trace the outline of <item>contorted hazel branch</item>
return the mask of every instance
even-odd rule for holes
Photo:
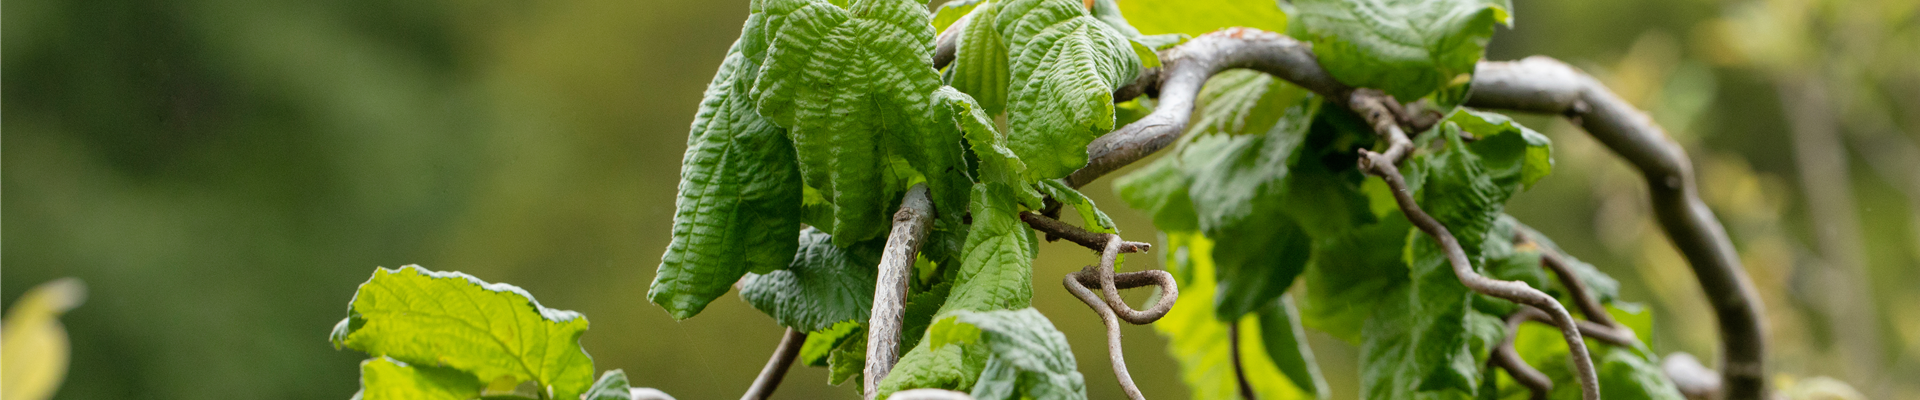
[[[1443,225],[1426,213],[1415,203],[1405,182],[1394,163],[1387,155],[1362,149],[1360,163],[1361,169],[1386,181],[1399,207],[1410,221],[1434,240],[1443,248],[1456,276],[1465,286],[1479,293],[1500,298],[1546,311],[1560,329],[1572,356],[1584,399],[1595,400],[1599,398],[1598,378],[1576,322],[1561,304],[1550,296],[1521,282],[1491,279],[1474,271],[1459,243]]]
[[[923,184],[917,184],[908,190],[894,219],[893,226],[882,254],[872,308],[870,315],[864,385],[867,400],[875,399],[879,383],[891,370],[897,360],[904,316],[904,302],[911,270],[920,246],[923,242],[934,217],[934,209],[928,197],[928,188]]]
[[[1565,115],[1644,174],[1658,221],[1692,268],[1718,320],[1724,355],[1725,392],[1728,399],[1762,399],[1765,394],[1765,340],[1763,306],[1719,222],[1699,198],[1687,154],[1648,117],[1589,76],[1552,58],[1537,56],[1514,62],[1481,62],[1474,76],[1468,106]],[[1199,36],[1179,46],[1159,52],[1164,66],[1147,70],[1134,82],[1115,91],[1117,101],[1144,94],[1159,93],[1158,107],[1150,115],[1100,138],[1088,145],[1089,164],[1065,180],[1077,188],[1173,143],[1188,125],[1200,86],[1213,74],[1229,68],[1249,68],[1273,75],[1331,99],[1345,99],[1351,108],[1354,89],[1335,80],[1319,65],[1308,44],[1274,33],[1242,28],[1231,28]],[[1436,120],[1400,117],[1408,129],[1422,132]]]
[[[792,328],[787,328],[771,359],[746,393],[742,396],[742,400],[763,400],[769,398],[778,386],[796,358],[809,333]]]
[[[1120,236],[1108,234],[1108,244],[1103,252],[1100,265],[1090,265],[1077,272],[1068,274],[1063,280],[1064,287],[1100,315],[1107,332],[1109,357],[1116,379],[1130,400],[1145,400],[1143,395],[1131,378],[1125,362],[1118,319],[1138,325],[1152,323],[1165,315],[1171,309],[1178,297],[1178,288],[1172,275],[1162,270],[1150,270],[1116,274],[1114,270],[1118,255],[1124,247]],[[1145,311],[1135,311],[1118,297],[1118,290],[1140,287],[1154,284],[1162,290],[1159,299],[1154,306]],[[1093,293],[1089,286],[1101,287],[1105,297]]]

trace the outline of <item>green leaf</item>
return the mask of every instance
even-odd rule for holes
[[[350,307],[349,317],[340,323],[331,339],[336,346],[356,349],[377,357],[389,357],[409,364],[445,367],[469,373],[481,382],[512,381],[537,383],[546,396],[576,399],[593,381],[593,361],[579,346],[579,337],[589,327],[585,317],[575,312],[542,307],[530,294],[515,286],[498,283],[490,284],[459,272],[431,272],[413,264],[399,269],[378,269],[369,281],[361,285]]]
[[[950,293],[933,318],[942,319],[961,311],[984,311],[1029,308],[1033,296],[1032,281],[1032,262],[1035,252],[1033,235],[1017,217],[1018,208],[1013,188],[1003,184],[982,183],[976,185],[970,203],[973,222],[964,247],[962,260]],[[988,350],[975,346],[931,346],[932,340],[923,339],[901,357],[895,368],[880,384],[880,396],[884,397],[896,391],[915,388],[938,388],[963,391],[971,388],[986,365]],[[926,336],[932,337],[939,328],[929,328]]]
[[[1359,345],[1366,321],[1384,306],[1391,296],[1407,284],[1408,277],[1406,264],[1399,249],[1405,248],[1411,224],[1403,215],[1392,214],[1380,222],[1363,226],[1336,236],[1316,238],[1311,266],[1301,276],[1307,293],[1302,298],[1303,321],[1307,326]]]
[[[1216,318],[1231,321],[1264,306],[1281,295],[1304,268],[1311,254],[1311,239],[1285,208],[1288,172],[1318,108],[1319,101],[1300,101],[1259,135],[1214,135],[1196,138],[1182,149],[1182,157],[1192,179],[1188,190],[1199,218],[1199,227],[1210,238],[1220,243],[1212,256],[1219,265],[1222,291],[1216,298]]]
[[[1120,10],[1131,17],[1128,21],[1146,35],[1174,33],[1196,36],[1228,27],[1248,27],[1274,32],[1285,32],[1289,16],[1272,0],[1203,0],[1189,1],[1167,0],[1126,0],[1119,3]]]
[[[1433,152],[1418,152],[1405,163],[1405,176],[1416,203],[1445,226],[1457,240],[1471,259],[1479,256],[1488,233],[1502,212],[1506,200],[1518,188],[1504,187],[1497,184],[1489,173],[1487,166],[1478,155],[1467,149],[1456,124],[1443,123],[1434,141],[1443,141],[1446,147]]]
[[[963,204],[966,185],[961,134],[944,109],[928,99],[942,85],[938,73],[930,67],[934,30],[923,3],[900,0],[856,0],[846,9],[827,2],[802,0],[768,0],[764,8],[769,46],[760,77],[753,87],[759,112],[790,131],[805,184],[817,188],[834,207],[833,236],[837,245],[846,246],[883,234],[898,191],[877,188],[907,187],[904,182],[925,176],[937,209],[959,209]],[[890,165],[894,159],[904,159],[915,172],[900,172]]]
[[[479,397],[484,386],[474,375],[451,368],[426,366],[415,366],[387,357],[375,357],[361,362],[361,392],[355,397],[367,400],[406,399],[445,400],[465,400]]]
[[[867,344],[867,331],[864,323],[850,335],[839,341],[828,354],[828,366],[830,371],[829,383],[833,385],[839,385],[849,380],[863,382],[864,369]]]
[[[1587,340],[1587,346],[1593,356],[1601,390],[1601,397],[1607,399],[1637,399],[1678,400],[1684,398],[1661,369],[1658,357],[1653,355],[1649,349],[1616,347]],[[1558,330],[1549,325],[1530,323],[1521,325],[1515,337],[1515,349],[1528,364],[1539,370],[1554,383],[1554,388],[1549,399],[1580,399],[1581,395],[1567,347]]]
[[[677,319],[690,318],[727,291],[747,271],[768,272],[787,266],[793,256],[802,213],[803,189],[792,145],[783,129],[755,112],[749,92],[760,66],[760,54],[766,46],[757,37],[758,14],[749,18],[747,30],[734,45],[708,88],[694,121],[683,160],[671,241],[647,296]]]
[[[910,294],[903,308],[903,322],[901,348],[913,348],[921,339],[932,322],[934,316],[944,304],[951,292],[952,286],[951,282],[943,281],[931,286],[928,290],[920,291]]]
[[[1118,228],[1108,215],[1096,207],[1090,198],[1058,180],[1045,180],[1040,182],[1039,186],[1042,192],[1060,202],[1074,207],[1082,219],[1083,225],[1087,230],[1099,233],[1118,233]]]
[[[1591,264],[1581,261],[1562,249],[1544,234],[1515,221],[1517,231],[1525,234],[1537,245],[1542,247],[1546,250],[1559,254],[1561,258],[1597,299],[1604,304],[1614,303],[1619,297],[1620,283],[1599,270]],[[1555,288],[1561,293],[1566,293],[1565,285],[1556,278],[1553,283]]]
[[[1410,290],[1397,290],[1392,301],[1384,302],[1380,315],[1368,321],[1361,349],[1361,398],[1371,400],[1394,399],[1467,399],[1476,396],[1480,377],[1479,366],[1484,365],[1491,348],[1498,344],[1504,325],[1498,317],[1469,311],[1460,319],[1449,319],[1454,325],[1445,329],[1466,332],[1457,336],[1446,335],[1434,336],[1425,330],[1436,328],[1445,323],[1421,312],[1422,307]],[[1453,375],[1470,372],[1471,378]],[[1462,383],[1472,384],[1465,388],[1456,386]],[[1442,340],[1450,336],[1456,340]]]
[[[1147,165],[1116,179],[1113,184],[1116,192],[1130,207],[1141,210],[1152,216],[1154,225],[1164,232],[1189,232],[1198,230],[1197,217],[1188,190],[1191,181],[1183,170],[1178,156],[1170,154],[1160,157]]]
[[[581,398],[583,400],[632,400],[633,397],[629,381],[623,370],[617,369],[604,372],[601,376]]]
[[[1267,354],[1277,368],[1298,388],[1314,397],[1323,399],[1330,396],[1327,385],[1316,364],[1297,310],[1290,296],[1283,296],[1258,311],[1259,333]]]
[[[995,28],[999,1],[990,1],[973,8],[971,19],[957,39],[955,59],[949,68],[949,84],[979,101],[982,110],[989,115],[997,115],[1005,111],[1010,73],[1008,60],[1010,56],[1006,41]]]
[[[991,353],[983,373],[973,390],[973,397],[984,400],[1017,399],[1086,399],[1084,377],[1079,373],[1071,350],[1064,335],[1057,331],[1051,321],[1034,309],[1025,308],[1020,310],[976,311],[959,311],[935,324],[929,334],[934,347],[943,347],[955,343],[984,345]]]
[[[1541,255],[1536,246],[1518,246],[1514,244],[1519,223],[1509,215],[1501,214],[1482,245],[1482,257],[1479,261],[1483,274],[1494,279],[1523,282],[1534,288],[1539,288],[1553,294],[1565,294],[1564,290],[1553,292],[1549,285],[1549,272],[1541,263]],[[1482,312],[1494,315],[1507,315],[1518,310],[1520,306],[1509,301],[1479,294],[1474,300],[1474,307]],[[1560,295],[1562,304],[1573,304],[1569,298]]]
[[[802,346],[797,360],[804,365],[813,366],[827,366],[830,352],[843,341],[858,332],[865,332],[863,321],[843,321],[825,329],[810,332]]]
[[[772,317],[782,325],[805,331],[825,330],[837,322],[866,320],[871,309],[876,278],[874,265],[878,265],[882,242],[869,240],[846,250],[833,245],[832,236],[810,227],[801,233],[798,253],[789,268],[764,274],[749,274],[740,281],[741,297],[755,308]]]
[[[1509,0],[1298,0],[1293,2],[1295,13],[1290,35],[1311,42],[1319,62],[1337,80],[1352,86],[1381,89],[1403,101],[1411,101],[1446,87],[1464,84],[1483,54],[1497,23],[1511,25]]]
[[[1472,396],[1479,386],[1480,371],[1494,342],[1504,335],[1504,323],[1497,317],[1475,311],[1471,306],[1475,293],[1460,283],[1440,246],[1422,232],[1416,230],[1408,240],[1409,284],[1403,305],[1404,315],[1392,313],[1396,308],[1390,305],[1372,319],[1363,334],[1363,359],[1372,360],[1366,357],[1367,342],[1385,335],[1407,335],[1407,352],[1388,357],[1402,360],[1388,362],[1403,363],[1409,359],[1413,365],[1393,367],[1406,370],[1408,374],[1396,375],[1396,379],[1413,379],[1399,383],[1423,391],[1454,389]],[[1370,362],[1363,361],[1363,368],[1377,367]],[[1400,319],[1377,325],[1383,319]],[[1381,331],[1374,328],[1398,325]],[[1401,397],[1370,397],[1363,394],[1365,398],[1405,398]]]
[[[1445,121],[1459,126],[1462,131],[1470,134],[1478,139],[1469,145],[1472,151],[1481,157],[1496,184],[1505,187],[1528,188],[1551,172],[1552,164],[1549,138],[1521,125],[1504,115],[1462,108],[1452,112]]]
[[[953,24],[979,6],[990,2],[987,0],[958,0],[954,1],[948,1],[935,10],[931,22],[937,32],[944,32]]]
[[[1227,323],[1214,318],[1211,303],[1203,301],[1178,301],[1167,315],[1152,325],[1155,331],[1168,340],[1167,354],[1178,363],[1182,379],[1191,391],[1190,399],[1229,399],[1237,396],[1237,382],[1232,365]],[[1266,327],[1252,315],[1239,320],[1244,371],[1259,399],[1315,399],[1313,392],[1303,389],[1287,377],[1275,363],[1266,341]],[[1183,298],[1210,298],[1216,293],[1214,267],[1211,257],[1215,244],[1197,233],[1167,233],[1166,264],[1178,279]]]
[[[1308,92],[1288,82],[1260,72],[1244,69],[1233,69],[1216,74],[1205,83],[1195,101],[1195,115],[1185,135],[1196,136],[1215,134],[1237,135],[1265,133],[1290,112],[1289,108],[1309,96]]]
[[[1009,0],[996,7],[995,28],[1007,45],[1009,60],[1008,100],[1010,147],[1028,163],[1030,177],[1036,180],[1064,177],[1087,163],[1085,145],[1114,128],[1114,109],[1112,91],[1131,82],[1139,75],[1141,64],[1126,36],[1088,14],[1081,2],[1069,0]]]
[[[994,128],[994,124],[972,97],[951,87],[944,87],[935,92],[935,99],[946,105],[952,113],[956,124],[964,131],[966,140],[978,162],[978,171],[976,178],[979,182],[1003,184],[1016,189],[1021,203],[1033,208],[1039,208],[1041,204],[1040,194],[1028,186],[1025,176],[1026,164],[1006,146],[1007,139]]]

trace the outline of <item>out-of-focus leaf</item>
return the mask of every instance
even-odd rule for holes
[[[1314,397],[1323,399],[1330,396],[1325,379],[1321,374],[1312,352],[1306,341],[1306,335],[1297,310],[1290,296],[1282,296],[1276,301],[1258,311],[1259,332],[1267,354],[1278,369],[1298,388]]]
[[[434,400],[465,400],[479,397],[485,385],[472,374],[452,368],[413,365],[387,357],[376,357],[361,362],[361,380],[362,390],[358,397],[365,400],[407,400],[411,399]]]
[[[76,278],[63,278],[35,286],[19,297],[7,310],[0,338],[0,400],[38,400],[51,398],[59,387],[68,369],[70,345],[67,334],[58,317],[83,303],[86,297],[86,285]]]
[[[1167,354],[1179,363],[1182,378],[1191,391],[1191,399],[1229,399],[1237,396],[1237,382],[1232,366],[1227,323],[1214,318],[1211,303],[1203,301],[1178,301],[1165,317],[1153,324],[1155,331],[1168,340]],[[1237,320],[1241,335],[1240,347],[1245,374],[1260,399],[1311,399],[1314,394],[1295,385],[1274,363],[1273,358],[1259,356],[1268,353],[1263,326],[1253,315]],[[1183,297],[1210,298],[1216,293],[1213,261],[1209,255],[1216,244],[1196,232],[1167,233],[1166,264],[1179,281]]]
[[[1275,1],[1263,0],[1205,0],[1189,1],[1167,0],[1125,0],[1119,2],[1120,10],[1131,17],[1127,20],[1143,34],[1149,35],[1175,33],[1196,36],[1228,27],[1249,27],[1275,32],[1285,32],[1288,22],[1288,16]]]
[[[946,2],[934,11],[931,23],[935,28],[936,32],[944,32],[954,23],[978,7],[990,1],[987,0],[958,0]]]
[[[976,399],[1086,399],[1084,378],[1078,371],[1072,352],[1063,334],[1057,331],[1048,319],[1031,307],[1018,310],[974,311],[959,311],[935,324],[928,335],[935,348],[955,344],[981,344],[990,351],[991,355],[972,393]]]
[[[1378,223],[1367,225],[1334,237],[1316,238],[1312,264],[1302,276],[1306,293],[1302,298],[1303,321],[1308,327],[1325,332],[1354,344],[1359,344],[1366,321],[1385,305],[1408,281],[1407,267],[1399,249],[1404,249],[1412,226],[1402,215],[1394,214]]]
[[[490,284],[460,272],[431,272],[414,264],[397,269],[378,269],[369,281],[361,285],[350,307],[349,317],[339,322],[331,338],[334,344],[411,364],[441,366],[471,374],[480,382],[512,381],[517,382],[534,381],[546,395],[562,398],[577,398],[593,381],[593,361],[579,346],[579,338],[589,326],[586,318],[578,313],[542,307],[530,294],[515,286],[498,283]]]
[[[844,321],[822,330],[811,332],[803,344],[797,359],[800,364],[811,366],[827,366],[829,355],[833,348],[839,345],[842,341],[858,332],[865,332],[863,321]]]
[[[629,381],[623,370],[617,369],[604,372],[601,376],[590,388],[587,392],[582,395],[582,400],[633,400],[633,394]]]
[[[1169,154],[1115,180],[1113,185],[1120,198],[1133,208],[1141,210],[1152,216],[1154,225],[1162,231],[1171,232],[1198,231],[1197,217],[1188,190],[1191,181],[1179,164],[1179,156]]]
[[[846,249],[835,246],[830,235],[810,227],[801,233],[799,251],[788,268],[764,274],[749,274],[740,281],[741,297],[755,308],[772,317],[782,325],[805,331],[823,330],[841,321],[865,321],[872,307],[876,271],[882,244],[878,241],[868,241]]]
[[[1213,135],[1197,138],[1182,150],[1182,159],[1191,179],[1188,191],[1198,216],[1200,229],[1219,244],[1212,256],[1218,264],[1222,291],[1217,297],[1216,317],[1232,321],[1263,306],[1282,294],[1304,267],[1311,254],[1311,240],[1285,208],[1288,172],[1318,108],[1318,101],[1303,101],[1293,106],[1258,135]]]
[[[1459,76],[1470,75],[1483,54],[1497,23],[1512,25],[1509,12],[1512,8],[1508,0],[1299,0],[1292,2],[1295,12],[1289,34],[1311,42],[1320,63],[1333,77],[1348,85],[1381,89],[1403,101],[1410,101],[1449,86],[1466,83]]]

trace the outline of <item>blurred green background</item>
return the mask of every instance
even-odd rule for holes
[[[736,298],[720,300],[696,318],[677,323],[643,297],[667,241],[684,138],[702,91],[746,17],[746,0],[494,1],[6,0],[0,23],[0,129],[4,129],[0,300],[10,303],[30,286],[66,275],[90,285],[90,301],[65,317],[73,342],[72,370],[58,398],[346,398],[357,390],[357,352],[333,350],[325,336],[374,267],[416,264],[524,286],[548,306],[582,311],[594,324],[582,341],[601,369],[623,368],[639,386],[657,387],[684,399],[730,398],[744,391],[780,337],[781,328]],[[1920,398],[1920,276],[1920,86],[1920,2],[1908,0],[1636,0],[1600,2],[1518,0],[1515,28],[1496,35],[1490,59],[1549,54],[1584,68],[1654,116],[1692,153],[1707,201],[1725,222],[1769,308],[1774,364],[1783,384],[1811,376],[1840,377],[1874,398]],[[1688,269],[1651,222],[1639,176],[1571,125],[1548,117],[1522,119],[1555,139],[1556,174],[1517,198],[1510,211],[1624,282],[1625,296],[1657,311],[1655,348],[1715,358],[1715,327]],[[1092,259],[1071,244],[1046,244],[1035,270],[1037,304],[1071,339],[1093,398],[1121,397],[1106,364],[1098,319],[1051,282]],[[1152,328],[1127,326],[1128,358],[1148,398],[1188,397]],[[1318,333],[1312,339],[1339,399],[1357,396],[1353,347]],[[855,398],[853,386],[827,387],[823,368],[796,368],[776,396],[784,398]],[[1153,232],[1146,217],[1121,205],[1103,180],[1087,190],[1133,236]]]

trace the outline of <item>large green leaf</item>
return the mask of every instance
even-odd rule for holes
[[[810,227],[801,233],[799,250],[792,263],[787,269],[761,274],[749,274],[740,281],[741,297],[755,308],[772,317],[782,325],[805,331],[823,330],[841,321],[865,321],[872,307],[876,275],[882,243],[876,240],[861,243],[845,249],[835,246],[830,235]]]
[[[589,326],[585,317],[575,312],[543,307],[526,291],[508,284],[490,284],[459,272],[435,272],[411,265],[397,269],[380,269],[360,287],[350,306],[349,316],[338,324],[330,338],[336,346],[356,349],[377,357],[388,357],[412,365],[446,367],[472,374],[479,382],[535,382],[547,396],[576,399],[593,381],[593,361],[579,346],[579,338]]]
[[[1400,250],[1404,248],[1412,226],[1404,216],[1393,214],[1378,223],[1366,225],[1340,235],[1316,238],[1311,266],[1304,272],[1302,278],[1306,292],[1302,298],[1303,321],[1307,326],[1359,345],[1366,322],[1398,290],[1404,287],[1408,279],[1406,264]]]
[[[933,341],[934,348],[955,344],[980,344],[991,352],[983,373],[973,388],[972,397],[983,400],[1034,399],[1086,399],[1084,377],[1079,373],[1071,350],[1064,335],[1057,331],[1051,321],[1034,309],[1025,308],[1020,310],[972,311],[958,311],[934,324],[928,335]]]
[[[1191,180],[1185,173],[1177,155],[1168,154],[1114,181],[1113,185],[1120,198],[1133,208],[1141,210],[1152,216],[1153,224],[1163,232],[1189,232],[1198,230],[1197,216],[1188,192]]]
[[[1296,0],[1290,35],[1313,42],[1314,52],[1322,66],[1339,81],[1358,87],[1380,88],[1406,102],[1449,86],[1464,84],[1483,54],[1497,24],[1511,24],[1509,0]]]
[[[1284,295],[1275,302],[1258,310],[1259,334],[1267,354],[1274,364],[1297,388],[1318,398],[1326,398],[1330,396],[1329,388],[1315,361],[1299,316],[1299,312],[1290,297]]]
[[[923,3],[903,0],[855,0],[846,8],[822,0],[766,0],[764,10],[769,45],[764,68],[753,88],[759,112],[786,128],[796,148],[804,183],[817,189],[834,207],[833,238],[842,247],[883,234],[887,226],[889,209],[900,193],[882,188],[907,187],[902,182],[925,177],[937,208],[953,210],[964,205],[966,185],[961,134],[944,108],[929,99],[942,84],[937,72],[931,68],[931,49],[935,31]],[[902,158],[915,172],[901,172],[894,162]]]
[[[970,202],[973,225],[967,236],[961,263],[951,290],[935,318],[946,318],[962,311],[1010,310],[1029,307],[1032,299],[1032,262],[1035,252],[1033,235],[1018,218],[1015,189],[1003,184],[984,183],[976,185]],[[938,388],[963,391],[971,388],[983,369],[989,356],[987,349],[969,345],[931,346],[930,340],[923,339],[902,356],[892,372],[881,382],[880,393],[882,397],[900,390],[916,388]],[[928,337],[936,331],[929,328]]]
[[[1237,381],[1231,360],[1228,323],[1214,318],[1211,303],[1204,301],[1178,301],[1167,315],[1152,325],[1155,331],[1168,340],[1167,354],[1179,364],[1182,379],[1191,391],[1190,399],[1229,399],[1237,396]],[[1267,346],[1265,327],[1254,315],[1237,320],[1241,335],[1240,347],[1245,374],[1260,399],[1307,399],[1316,397],[1311,391],[1305,390],[1288,378],[1275,363]],[[1167,233],[1166,240],[1166,264],[1178,279],[1183,297],[1204,299],[1212,297],[1216,291],[1214,264],[1211,256],[1216,244],[1197,233]]]
[[[708,88],[694,121],[684,156],[671,240],[647,297],[664,308],[677,320],[694,316],[749,271],[767,272],[787,266],[794,253],[802,208],[802,188],[794,150],[784,130],[754,111],[749,91],[759,70],[765,44],[759,40],[759,14],[750,17],[741,39],[736,42]]]
[[[955,59],[949,68],[949,85],[976,98],[987,114],[997,115],[1005,111],[1010,73],[1009,68],[1009,51],[1006,41],[996,29],[997,8],[1001,1],[988,1],[972,9],[970,23],[962,27],[957,40]]]
[[[366,400],[400,400],[404,399],[439,400],[465,400],[479,397],[485,385],[472,374],[451,368],[424,366],[415,366],[387,357],[376,357],[361,362],[361,391],[356,397]]]
[[[1288,16],[1273,0],[1124,0],[1119,2],[1119,10],[1132,17],[1127,20],[1143,34],[1149,35],[1175,33],[1195,36],[1229,27],[1249,27],[1275,32],[1286,32]]]
[[[1219,243],[1211,257],[1218,263],[1222,291],[1216,298],[1216,317],[1231,321],[1264,306],[1280,296],[1305,266],[1311,254],[1311,240],[1286,209],[1288,173],[1320,102],[1308,99],[1286,109],[1285,114],[1258,134],[1244,135],[1218,134],[1197,138],[1182,149],[1182,158],[1191,178],[1188,191],[1199,219],[1199,226],[1206,235]]]
[[[1409,287],[1394,291],[1375,317],[1368,320],[1361,345],[1361,398],[1369,400],[1402,399],[1466,399],[1476,396],[1480,377],[1479,368],[1503,333],[1504,323],[1497,317],[1476,312],[1448,313],[1443,310],[1431,310]],[[1466,309],[1466,299],[1463,295],[1458,303],[1448,303],[1442,307]],[[1459,318],[1439,318],[1428,311],[1437,312]],[[1450,333],[1438,334],[1435,329]],[[1463,388],[1462,383],[1472,384]]]

